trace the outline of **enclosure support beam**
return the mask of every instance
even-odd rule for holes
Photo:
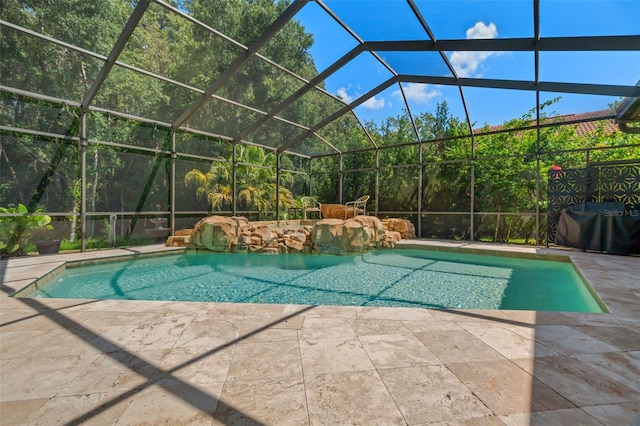
[[[86,252],[86,232],[87,228],[86,224],[87,216],[87,211],[86,207],[87,203],[86,188],[87,188],[86,163],[86,152],[88,144],[86,119],[87,113],[83,109],[80,113],[80,139],[78,147],[80,159],[81,176],[80,189],[80,209],[81,241],[81,252]]]
[[[302,87],[270,110],[253,124],[248,127],[235,138],[240,140],[245,138],[256,130],[268,120],[291,105],[307,93],[315,88],[338,70],[353,59],[362,52],[360,45],[358,45],[319,74]]]
[[[237,144],[234,140],[232,150],[232,216],[236,216],[237,212],[236,198],[237,182]]]
[[[439,52],[462,51],[502,52],[523,51],[636,51],[640,42],[640,35],[622,35],[620,36],[595,36],[573,37],[517,38],[475,39],[423,40],[381,41],[364,42],[362,47],[364,51],[432,51]]]
[[[377,217],[378,216],[379,206],[379,178],[380,162],[379,149],[375,149],[375,188],[374,192],[375,200],[375,216]]]
[[[344,154],[340,153],[339,162],[339,196],[338,203],[341,204],[343,203],[343,155]]]
[[[176,194],[176,164],[177,158],[176,143],[176,139],[177,135],[175,130],[171,129],[170,138],[171,136],[171,159],[170,157],[171,165],[170,188],[170,234],[171,236],[175,235],[175,228]]]
[[[470,87],[523,90],[533,91],[567,93],[598,95],[618,96],[625,97],[640,97],[640,86],[611,85],[603,84],[572,83],[554,82],[541,82],[521,80],[513,80],[474,78],[460,78],[432,76],[408,75],[399,75],[398,80],[402,82]],[[367,101],[362,96],[362,102]]]
[[[314,160],[312,157],[309,161],[308,172],[307,176],[308,188],[308,195],[312,197],[313,195],[312,175],[312,173],[313,169],[312,164]]]
[[[475,206],[475,147],[475,140],[473,136],[471,138],[471,145],[472,157],[470,161],[470,224],[469,229],[470,235],[469,237],[470,241],[474,241],[475,237],[475,212],[474,214]]]
[[[535,229],[536,245],[540,245],[540,192],[541,178],[540,145],[540,91],[536,89],[536,188]],[[540,38],[540,0],[534,0],[533,3],[534,35],[534,42],[535,46],[539,46]],[[534,76],[536,85],[538,85],[540,80],[539,63],[539,51],[536,49],[534,53]],[[547,247],[548,245],[548,237],[547,239]]]
[[[422,139],[419,139],[418,148],[419,149],[418,156],[418,169],[417,210],[418,215],[417,220],[417,237],[422,239],[422,205],[423,183],[423,150]]]
[[[280,154],[276,154],[276,178],[275,176],[276,184],[275,192],[276,204],[275,208],[276,214],[276,221],[279,226],[280,220],[280,205],[279,201],[280,197],[280,171],[281,167],[280,162]]]
[[[540,147],[540,130],[538,126],[537,130],[536,151],[536,189],[535,187],[536,195],[535,222],[535,228],[536,230],[535,235],[536,241],[536,245],[540,245],[540,213],[541,181],[541,170]],[[539,106],[538,109],[537,107],[539,115]]]
[[[246,51],[232,62],[226,70],[222,72],[214,82],[208,86],[204,93],[193,103],[173,122],[172,126],[175,130],[181,126],[222,86],[262,47],[285,25],[290,21],[297,12],[305,6],[308,0],[296,0],[248,47]]]
[[[279,147],[277,152],[282,152],[296,145],[306,138],[313,135],[318,130],[329,124],[360,105],[397,82],[397,77],[391,77],[365,94],[348,105],[342,108],[312,127],[306,132],[294,138],[287,143]]]
[[[462,87],[458,86],[459,91],[465,114],[465,116],[471,140],[470,165],[470,221],[469,229],[470,235],[470,240],[473,241],[475,233],[475,227],[474,223],[475,219],[474,215],[475,205],[475,141],[472,123],[466,102],[466,98]]]
[[[133,32],[150,4],[150,0],[140,0],[137,4],[125,26],[121,32],[105,63],[99,72],[90,89],[86,92],[82,102],[82,111],[86,112],[102,85],[106,79]]]

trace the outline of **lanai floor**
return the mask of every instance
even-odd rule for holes
[[[24,299],[6,296],[68,260],[166,250],[161,246],[20,258],[0,262],[0,425],[94,424],[98,425],[167,424],[306,425],[438,425],[640,425],[640,257],[618,256],[554,249],[411,240],[401,242],[400,246],[461,247],[492,251],[542,253],[570,256],[603,300],[611,313],[597,314],[521,311],[439,310],[392,308],[94,300]]]

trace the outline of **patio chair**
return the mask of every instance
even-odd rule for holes
[[[353,201],[345,203],[345,218],[346,220],[350,212],[353,213],[353,217],[360,215],[366,215],[366,206],[368,199],[369,201],[370,196],[366,195],[359,198]]]
[[[321,208],[321,204],[312,197],[302,197],[301,200],[303,213],[303,217],[306,221],[307,217],[307,213],[313,213],[317,212],[320,219],[322,217]]]

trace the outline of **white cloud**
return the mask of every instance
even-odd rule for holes
[[[374,97],[370,98],[361,104],[362,107],[374,110],[379,110],[385,107],[385,100],[378,98]],[[350,103],[360,96],[357,92],[355,95],[350,95],[348,92],[348,88],[342,87],[337,90],[337,96],[347,103]]]
[[[497,54],[497,52],[457,52],[452,53],[450,60],[459,77],[479,77],[477,70],[484,61],[490,57]],[[498,34],[497,27],[492,22],[488,25],[480,21],[466,31],[466,39],[491,39],[496,38]]]
[[[370,98],[363,103],[362,102],[362,107],[374,110],[378,110],[383,108],[385,105],[385,101],[382,99],[376,98],[375,96]]]
[[[347,103],[351,103],[355,98],[356,97],[350,96],[347,92],[347,88],[343,87],[342,87],[337,90],[337,96],[341,99],[345,101]]]
[[[429,91],[429,86],[425,84],[415,83],[408,83],[403,86],[405,95],[408,101],[413,101],[419,104],[427,104],[433,99],[437,97],[441,96],[441,92],[435,88]],[[393,96],[394,95],[402,100],[402,94],[400,90],[398,90],[393,92]]]
[[[496,38],[498,33],[497,28],[492,22],[488,25],[484,24],[484,22],[480,21],[466,31],[466,39],[492,39]]]

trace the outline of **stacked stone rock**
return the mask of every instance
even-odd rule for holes
[[[386,230],[399,233],[402,239],[412,239],[416,238],[415,229],[413,223],[409,221],[404,219],[394,218],[387,218],[382,220],[382,224]]]
[[[413,224],[403,219],[385,219],[386,225],[375,216],[357,216],[351,219],[324,219],[316,222],[314,226],[300,225],[292,225],[281,227],[260,223],[250,223],[243,217],[209,216],[198,222],[193,229],[178,231],[166,241],[168,246],[182,246],[198,249],[206,249],[214,252],[297,253],[341,254],[360,253],[374,249],[391,248],[402,238],[416,238]]]

